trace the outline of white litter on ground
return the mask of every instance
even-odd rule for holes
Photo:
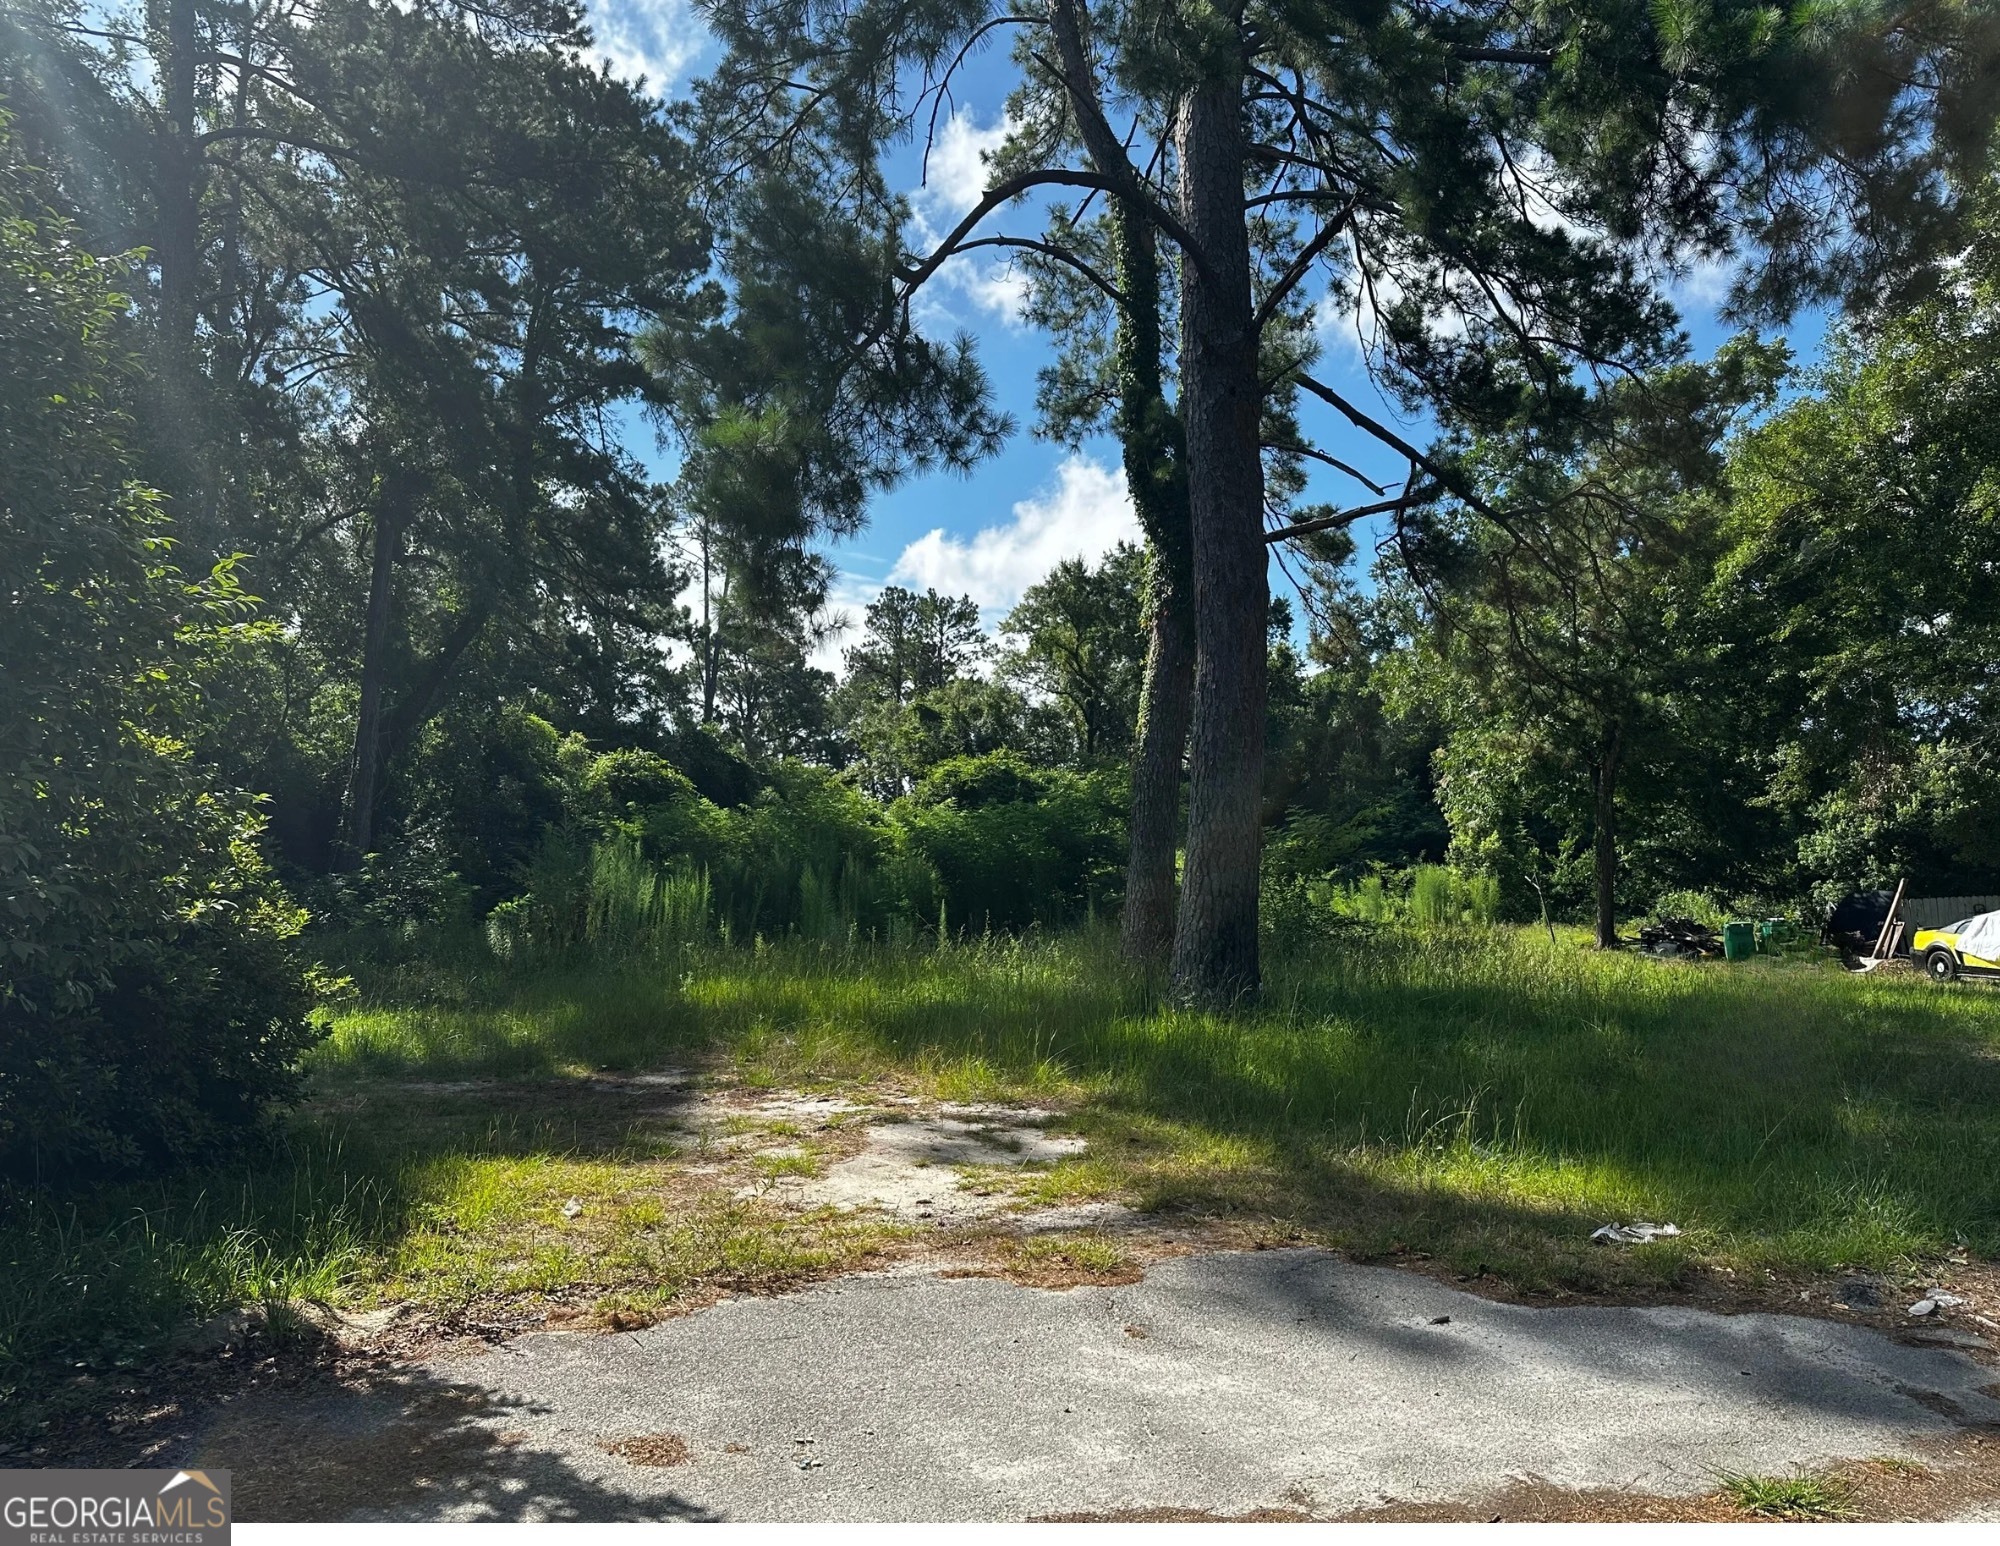
[[[1593,1232],[1590,1238],[1598,1243],[1632,1244],[1649,1242],[1655,1239],[1675,1237],[1682,1233],[1674,1223],[1658,1224],[1647,1222],[1636,1222],[1630,1225],[1615,1222],[1601,1227]]]

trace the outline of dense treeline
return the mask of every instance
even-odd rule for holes
[[[273,880],[256,845],[260,822],[250,793],[223,785],[192,747],[210,725],[205,688],[269,636],[244,622],[249,608],[228,561],[201,577],[176,568],[158,495],[131,479],[119,404],[123,261],[89,256],[34,174],[9,153],[0,156],[0,483],[7,504],[0,532],[0,663],[0,919],[0,1156],[32,1172],[182,1162],[205,1154],[299,1082],[294,1060],[310,1042],[308,986],[286,947],[303,920]],[[0,115],[0,151],[12,152],[10,125]]]
[[[883,163],[993,21],[978,7],[710,7],[722,63],[673,108],[597,66],[575,5],[162,0],[128,31],[52,0],[0,8],[0,434],[5,677],[0,683],[0,1161],[16,1173],[180,1160],[213,1150],[291,1089],[312,1031],[309,962],[456,932],[507,958],[568,955],[613,937],[857,937],[1065,926],[1124,910],[1127,953],[1164,963],[1181,997],[1214,1004],[1255,992],[1259,937],[1308,943],[1336,912],[1595,917],[1600,941],[1668,892],[1794,908],[1907,873],[1935,891],[2000,887],[1990,693],[2000,274],[1989,163],[1993,19],[1985,7],[1899,13],[1894,28],[1581,5],[1524,21],[1509,11],[1225,14],[1206,32],[1146,4],[1021,16],[1020,88],[981,208],[928,252]],[[1051,571],[989,636],[970,598],[886,590],[824,671],[829,539],[858,530],[873,496],[919,470],[973,467],[1009,433],[968,340],[927,336],[912,300],[982,220],[1008,210],[1044,223],[1012,241],[1054,351],[1034,428],[1058,441],[1115,435],[1147,543]],[[1645,244],[1665,265],[1732,256],[1742,316],[1855,302],[1816,370],[1751,335],[1696,363]],[[1440,431],[1413,446],[1312,375],[1322,317],[1372,314],[1371,370]],[[1313,442],[1300,403],[1322,403],[1409,462],[1400,486],[1376,485]],[[1371,491],[1348,509],[1305,502],[1308,464],[1353,474]],[[633,425],[657,427],[679,471],[662,485],[631,452]],[[1298,610],[1268,592],[1274,551],[1297,580]]]

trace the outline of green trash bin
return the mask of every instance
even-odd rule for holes
[[[1733,962],[1749,959],[1755,952],[1755,925],[1748,921],[1728,921],[1723,928],[1723,943],[1725,960]]]

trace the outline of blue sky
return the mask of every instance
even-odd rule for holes
[[[934,330],[972,332],[998,398],[1020,426],[1005,448],[966,477],[939,474],[915,479],[877,499],[864,532],[828,550],[840,571],[832,611],[856,622],[867,601],[889,582],[974,596],[990,626],[1053,564],[1072,555],[1095,559],[1117,541],[1137,538],[1114,443],[1104,439],[1074,452],[1031,435],[1037,370],[1050,358],[1045,340],[1014,317],[1018,289],[1004,261],[987,252],[954,259],[927,288],[919,315]],[[889,164],[910,192],[920,225],[941,232],[975,202],[985,183],[979,152],[999,140],[1009,75],[1005,38],[999,38],[955,79],[953,111],[942,125],[924,178],[919,145],[904,148]],[[707,42],[685,0],[589,0],[600,49],[621,75],[642,75],[671,95],[706,66]],[[1352,320],[1329,319],[1318,374],[1353,400],[1423,444],[1427,426],[1402,418],[1367,379]],[[1307,401],[1302,420],[1314,443],[1391,485],[1406,471],[1400,460],[1322,405]],[[1723,276],[1695,274],[1674,293],[1698,352],[1707,353],[1729,335],[1713,315]],[[1331,469],[1317,468],[1307,499],[1347,505],[1366,495]],[[1818,347],[1822,322],[1815,316],[1789,331],[1802,360]],[[650,433],[635,422],[630,447],[664,472],[669,464],[653,449]],[[843,639],[836,635],[821,652],[821,663],[834,667]],[[1273,585],[1285,584],[1274,565]]]

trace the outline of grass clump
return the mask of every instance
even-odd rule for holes
[[[1113,1239],[1091,1234],[1063,1233],[1004,1240],[999,1247],[1004,1274],[1016,1281],[1040,1287],[1063,1288],[1086,1285],[1113,1285],[1138,1281],[1143,1273],[1131,1255]]]
[[[1781,1477],[1731,1473],[1721,1476],[1722,1492],[1743,1512],[1768,1518],[1802,1521],[1846,1519],[1854,1513],[1852,1486],[1837,1476],[1799,1471]]]

